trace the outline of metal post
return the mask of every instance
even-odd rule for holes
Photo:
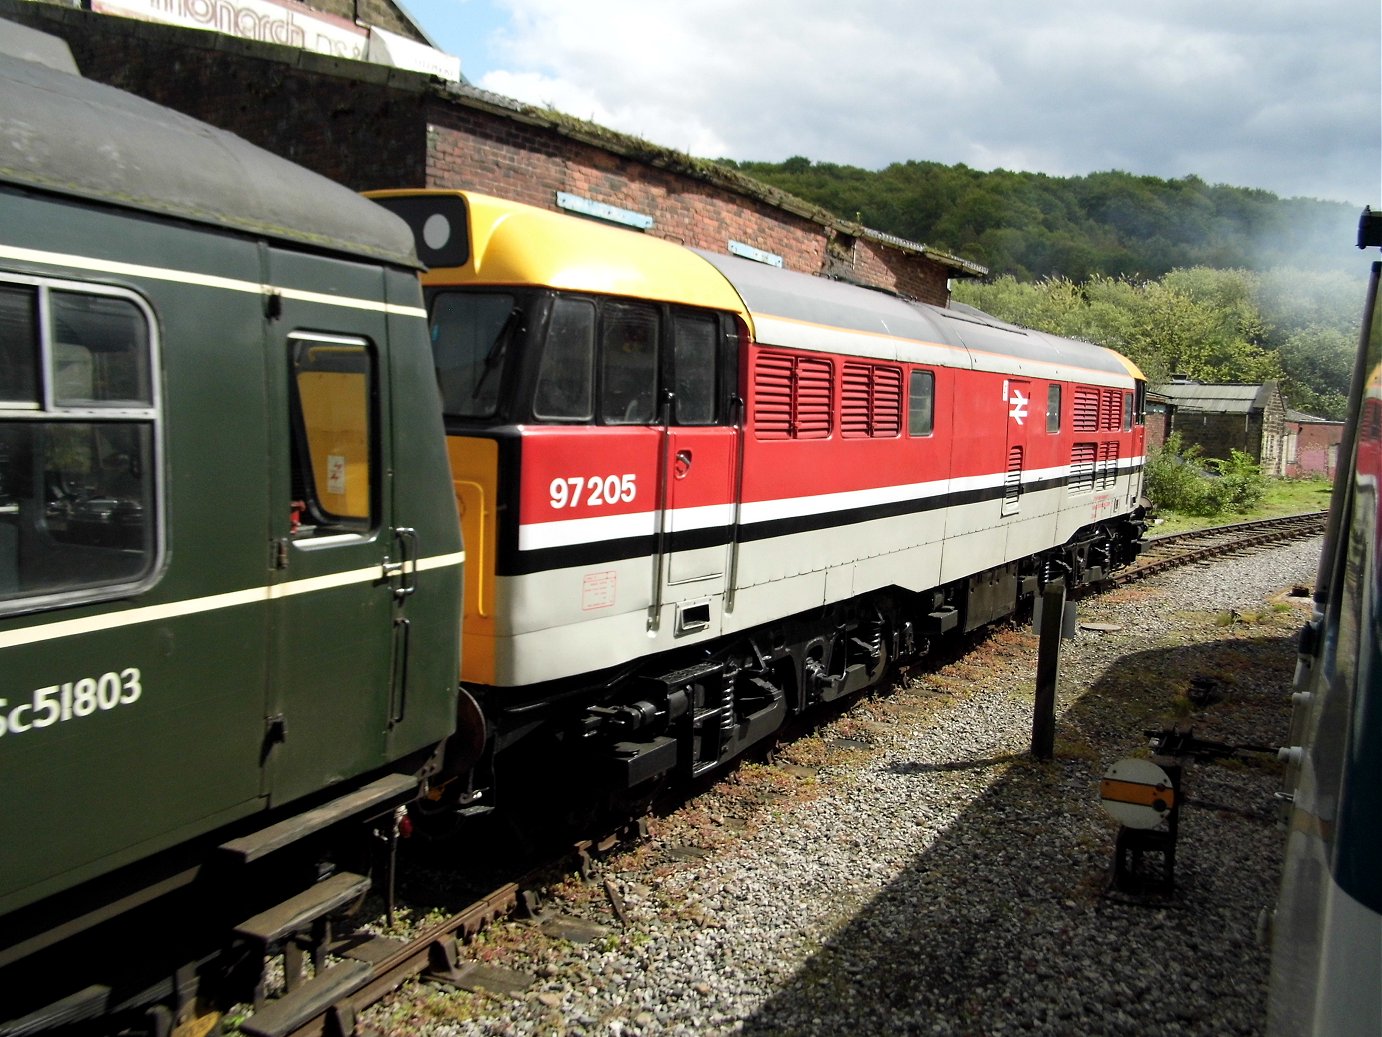
[[[1036,688],[1032,732],[1032,754],[1037,760],[1050,761],[1054,754],[1055,714],[1055,699],[1065,610],[1066,588],[1064,579],[1049,582],[1043,593],[1040,621]]]

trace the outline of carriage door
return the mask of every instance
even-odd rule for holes
[[[670,380],[673,396],[662,468],[665,481],[663,526],[666,551],[663,594],[665,602],[674,603],[675,635],[707,629],[718,612],[711,599],[724,593],[729,531],[733,518],[734,468],[737,456],[737,430],[733,425],[721,371],[733,369],[721,344],[735,339],[722,329],[721,318],[714,314],[673,311],[671,319]]]
[[[1007,414],[1007,429],[1005,463],[1001,510],[1003,517],[1019,513],[1022,491],[1022,475],[1026,461],[1025,452],[1028,425],[1034,420],[1032,413],[1032,394],[1030,382],[1025,380],[1007,379],[1005,383],[1004,402]]]
[[[391,707],[394,644],[393,617],[399,562],[414,545],[398,540],[387,480],[390,450],[385,319],[376,310],[348,310],[325,303],[282,299],[280,316],[270,323],[270,382],[276,407],[271,556],[275,598],[271,611],[275,657],[271,672],[264,747],[267,789],[271,802],[279,802],[378,766],[384,757]],[[380,273],[342,263],[288,256],[274,272],[273,284],[328,284],[357,299],[379,298]]]

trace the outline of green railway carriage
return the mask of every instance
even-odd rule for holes
[[[6,24],[0,53],[0,989],[0,1022],[25,1015],[12,971],[116,913],[202,880],[214,860],[240,896],[266,862],[332,823],[391,812],[422,789],[455,725],[462,553],[411,236],[403,222],[349,191],[189,118],[80,78],[57,47]]]

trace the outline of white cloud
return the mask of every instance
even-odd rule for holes
[[[479,82],[488,89],[560,110],[699,156],[776,160],[795,154],[871,168],[909,159],[1076,174],[1112,168],[1165,177],[1197,174],[1206,180],[1355,202],[1382,202],[1378,183],[1382,132],[1382,14],[1375,0],[1321,0],[1308,11],[1280,0],[1167,0],[1147,6],[1080,0],[1054,5],[1009,0],[923,5],[907,0],[766,0],[749,6],[737,0],[666,4],[651,0],[502,0],[511,23],[493,37],[492,71]]]

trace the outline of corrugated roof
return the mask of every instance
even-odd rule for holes
[[[1335,419],[1330,419],[1313,415],[1288,408],[1286,412],[1286,420],[1301,423],[1336,424],[1343,424],[1343,422]]]
[[[1217,413],[1237,413],[1246,414],[1265,406],[1275,389],[1275,382],[1257,384],[1207,384],[1172,383],[1154,386],[1154,390],[1182,410]]]

